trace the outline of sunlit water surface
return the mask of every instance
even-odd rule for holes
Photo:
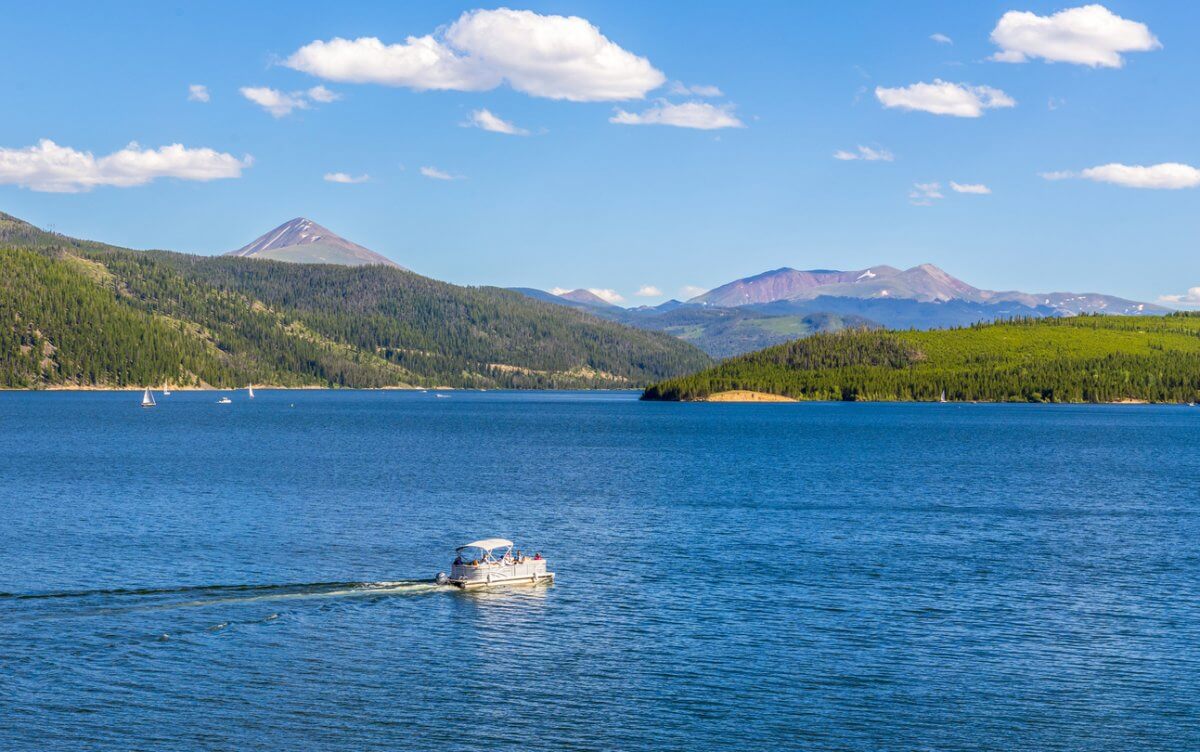
[[[215,393],[177,393],[142,411],[135,393],[4,393],[0,404],[0,748],[17,750],[540,749],[621,750],[1196,750],[1200,744],[1200,410],[1181,407],[816,404],[790,405],[645,404],[628,394],[325,392],[264,392],[217,406]],[[551,587],[465,594],[431,583],[460,543],[498,534],[545,553],[559,580]]]

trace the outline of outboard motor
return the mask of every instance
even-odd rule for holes
[[[437,585],[443,586],[449,584],[449,579],[448,575],[444,572],[439,572],[436,576],[435,581]]]

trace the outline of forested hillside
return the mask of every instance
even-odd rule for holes
[[[9,290],[0,305],[0,386],[19,387],[159,384],[232,386],[245,383],[363,387],[440,385],[474,387],[629,387],[700,368],[712,363],[700,350],[666,335],[637,330],[495,288],[458,287],[394,268],[291,264],[230,257],[205,257],[158,251],[133,251],[48,233],[0,213],[0,274]]]
[[[947,400],[988,401],[1102,402],[1133,400],[1157,402],[1192,402],[1200,398],[1200,314],[1179,313],[1160,317],[1087,316],[1025,320],[938,331],[852,331],[817,335],[733,359],[699,373],[658,383],[645,390],[644,399],[699,400],[724,391],[747,390],[806,400],[937,400],[944,390]]]

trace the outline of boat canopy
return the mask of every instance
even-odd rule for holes
[[[512,541],[498,538],[485,539],[463,545],[457,548],[456,551],[460,551],[469,548],[479,548],[490,552],[495,549],[500,548],[512,547],[514,545]]]

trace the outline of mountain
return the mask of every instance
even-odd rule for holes
[[[578,295],[575,299],[531,288],[509,288],[526,296],[587,312],[597,317],[618,322],[636,328],[667,333],[698,347],[712,357],[725,358],[759,349],[818,332],[830,332],[852,327],[877,328],[880,324],[855,314],[840,315],[817,311],[768,313],[747,308],[725,308],[687,303],[671,300],[656,306],[640,306],[628,309],[605,302],[585,290],[579,291],[598,299],[601,304],[582,302],[586,297]]]
[[[618,308],[618,307],[586,289],[580,288],[557,295],[564,300],[589,306],[601,308]]]
[[[979,303],[960,300],[925,302],[909,299],[883,297],[866,299],[843,297],[821,296],[807,300],[783,300],[765,304],[744,306],[735,310],[749,310],[770,316],[803,315],[822,313],[863,317],[891,329],[931,329],[966,326],[981,322],[1022,318],[1039,318],[1068,315],[1059,310],[1046,306],[1029,306],[1014,302]]]
[[[364,247],[347,240],[307,218],[297,218],[285,223],[264,234],[249,244],[224,255],[252,258],[304,263],[334,264],[347,266],[380,265],[403,268],[394,262]]]
[[[699,349],[665,334],[637,329],[495,287],[460,287],[383,265],[280,264],[227,256],[208,257],[162,251],[135,251],[46,232],[0,213],[0,387],[91,386],[125,387],[157,384],[235,386],[245,383],[350,387],[429,386],[532,388],[629,388],[701,368],[713,362]]]
[[[1013,291],[999,292],[978,288],[954,277],[932,264],[922,264],[904,271],[890,266],[876,266],[854,271],[777,269],[728,283],[694,298],[688,302],[721,307],[763,306],[784,301],[790,302],[837,298],[861,300],[897,299],[928,304],[957,302],[989,306],[1003,304],[1020,315],[1048,315],[1036,313],[1038,309],[1046,309],[1052,315],[1073,315],[1096,312],[1133,315],[1163,314],[1170,310],[1163,307],[1095,293],[1064,293],[1032,294]],[[1002,309],[978,309],[981,320],[1000,317],[991,315]],[[881,320],[864,311],[860,314]]]
[[[849,330],[835,334],[820,334],[725,361],[710,369],[653,385],[644,392],[644,399],[673,400],[721,400],[722,393],[752,392],[759,396],[804,400],[935,401],[944,394],[951,401],[1102,402],[1137,400],[1153,402],[1193,402],[1200,398],[1200,313],[1176,313],[1166,316],[1107,316],[1094,314],[982,324],[960,329],[904,332]]]

